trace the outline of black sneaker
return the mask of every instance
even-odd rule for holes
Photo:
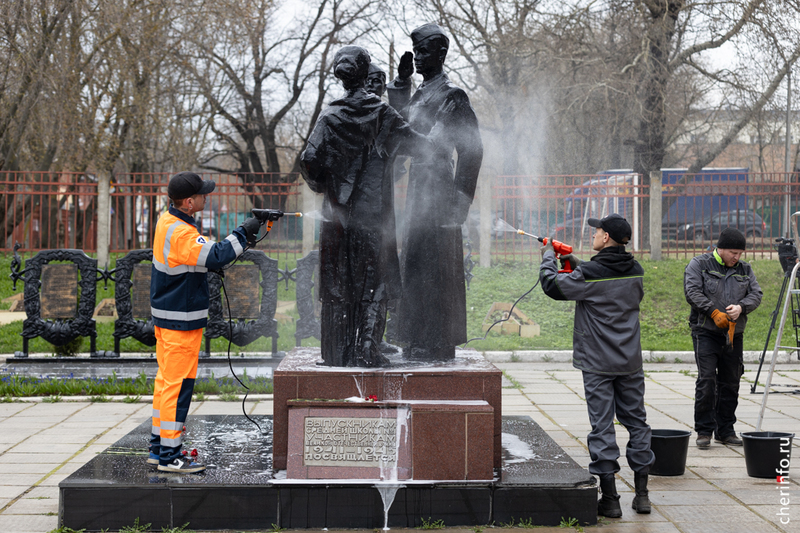
[[[735,435],[730,435],[722,438],[718,437],[715,438],[715,441],[726,445],[733,446],[743,446],[743,441]]]
[[[711,442],[711,435],[698,435],[696,442],[696,446],[699,448],[704,449],[710,448]]]
[[[147,464],[155,466],[159,465],[159,456],[153,452],[149,452],[149,456],[147,460]]]
[[[187,474],[200,472],[206,469],[206,466],[186,458],[176,458],[170,463],[166,465],[159,464],[158,470],[162,472],[170,472],[174,473]]]

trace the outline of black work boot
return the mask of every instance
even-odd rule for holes
[[[647,488],[648,474],[641,474],[635,471],[634,475],[635,491],[635,496],[632,502],[632,508],[639,514],[651,514],[651,504],[649,498],[649,493]]]
[[[599,476],[600,482],[600,487],[602,495],[598,502],[598,515],[613,518],[618,518],[622,516],[622,511],[619,501],[620,497],[616,491],[614,474],[604,474]]]

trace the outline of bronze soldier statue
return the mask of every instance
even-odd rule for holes
[[[407,51],[400,60],[397,78],[387,86],[390,104],[402,114],[416,131],[429,135],[436,143],[447,147],[432,157],[424,151],[412,153],[401,255],[401,271],[403,282],[403,295],[400,302],[398,340],[406,345],[403,356],[415,360],[448,360],[455,357],[455,346],[466,342],[466,302],[461,225],[465,222],[473,199],[482,160],[483,150],[476,115],[464,90],[454,85],[442,70],[449,45],[449,39],[437,24],[426,24],[412,31],[413,55]],[[414,68],[424,79],[411,97],[411,78]],[[452,153],[458,153],[455,168]],[[440,122],[432,133],[436,119]]]

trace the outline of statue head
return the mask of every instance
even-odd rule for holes
[[[342,81],[345,89],[355,89],[360,87],[364,87],[371,59],[367,50],[359,46],[351,45],[343,47],[336,52],[333,63],[333,71],[335,76]]]
[[[380,97],[385,93],[387,77],[384,71],[373,63],[370,63],[367,80],[366,81],[366,90]]]
[[[426,79],[437,74],[442,71],[443,66],[446,55],[449,48],[449,39],[439,25],[432,23],[420,26],[411,32],[411,36],[413,47],[415,69],[419,73]]]

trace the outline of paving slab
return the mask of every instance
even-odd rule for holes
[[[57,526],[56,516],[47,516],[58,497],[58,483],[97,455],[97,450],[108,446],[149,418],[150,404],[67,402],[51,404],[30,401],[0,404],[0,466],[8,464],[32,464],[22,469],[37,469],[37,465],[56,465],[52,471],[41,473],[0,474],[0,530],[4,533],[48,532]],[[796,515],[789,525],[779,523],[780,503],[775,481],[747,477],[742,449],[713,444],[710,450],[696,449],[692,434],[685,475],[673,477],[649,477],[654,513],[640,516],[631,510],[633,475],[624,460],[624,448],[618,482],[624,514],[622,520],[601,519],[598,526],[586,530],[652,533],[693,532],[711,533],[797,531],[800,515],[793,505],[788,511]],[[589,431],[580,372],[567,363],[545,362],[504,362],[496,364],[524,388],[503,390],[504,415],[527,415],[539,424],[579,464],[587,463],[586,435]],[[646,397],[650,425],[667,429],[692,429],[695,369],[693,364],[647,364]],[[771,394],[763,428],[800,433],[800,395]],[[736,428],[738,432],[753,430],[763,396],[749,394],[750,383],[742,382]],[[193,403],[193,413],[241,415],[241,402],[206,401]],[[271,397],[246,402],[247,413],[270,415],[273,407]],[[780,383],[800,384],[800,365],[777,369]],[[800,485],[792,478],[789,488],[793,502],[800,493]],[[622,449],[627,436],[622,426],[616,434]],[[754,379],[755,366],[748,364],[745,378]],[[90,430],[81,432],[81,420],[91,422]],[[798,457],[799,439],[795,439],[793,456]],[[559,528],[540,528],[543,532],[567,531]]]
[[[50,531],[58,527],[58,519],[57,515],[19,515],[2,513],[0,516],[0,530],[4,533],[41,533]]]

